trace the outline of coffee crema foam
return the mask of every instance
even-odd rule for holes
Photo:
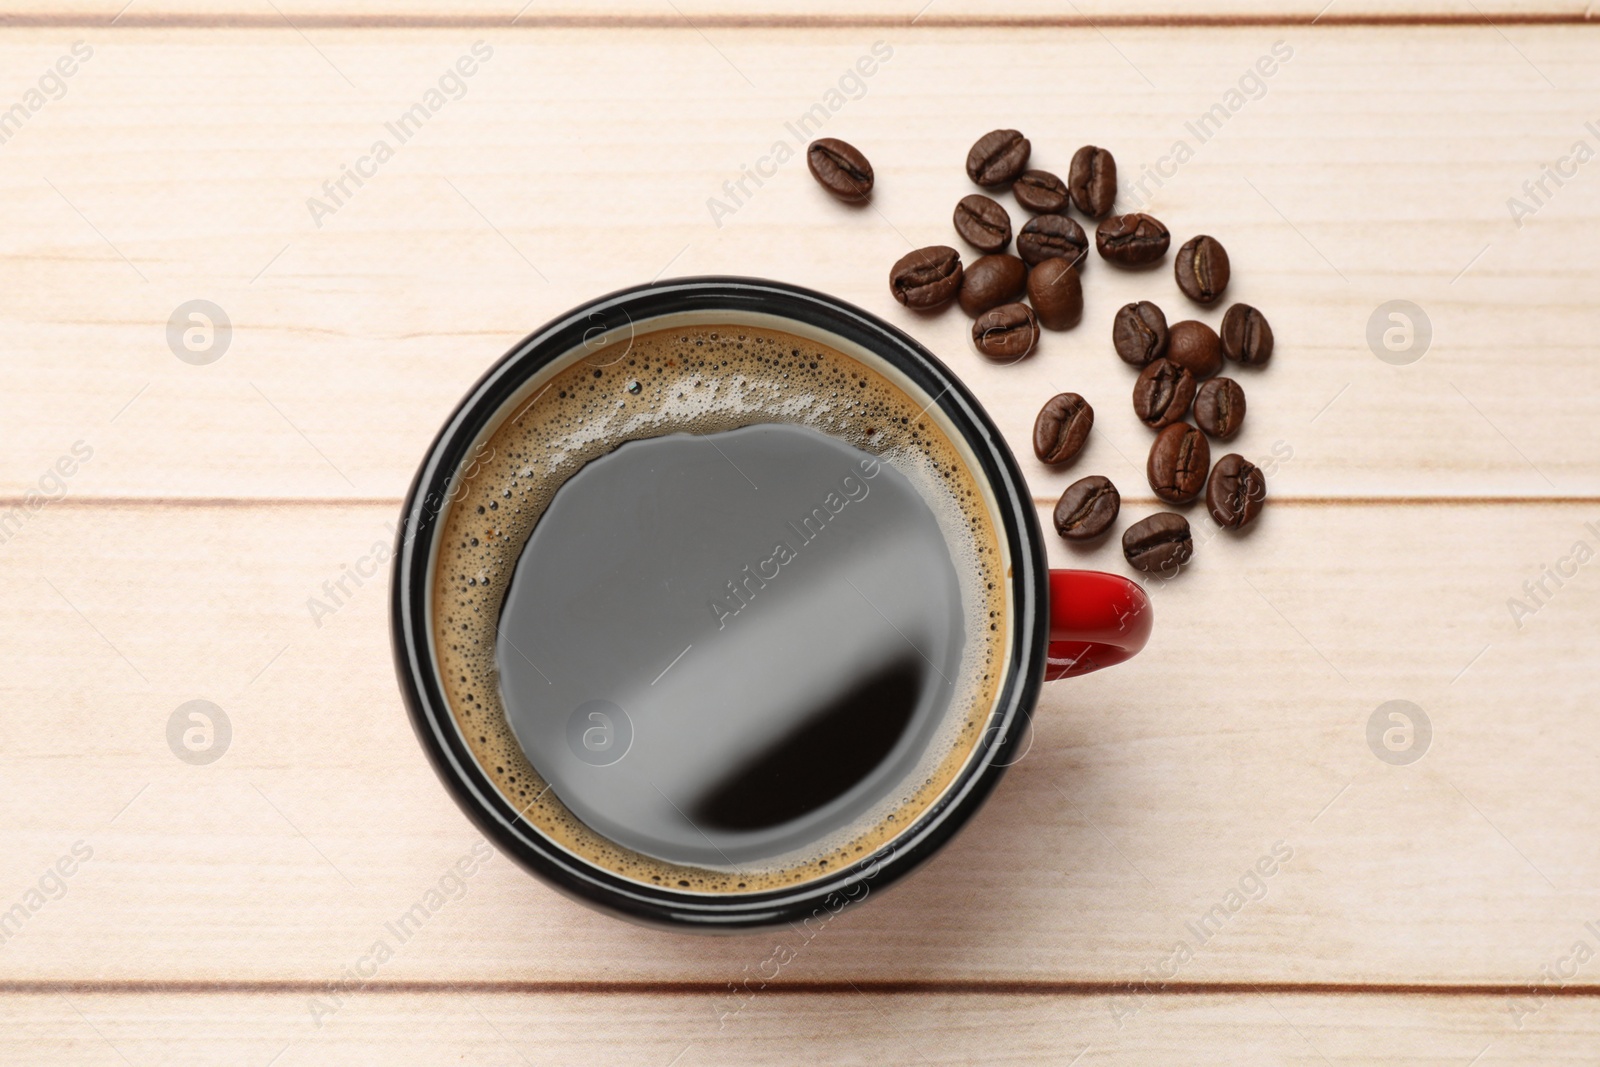
[[[1007,649],[1004,563],[987,502],[948,436],[903,390],[863,363],[814,340],[751,324],[673,326],[585,350],[527,398],[508,405],[505,420],[475,447],[456,483],[436,542],[430,617],[434,651],[452,717],[483,772],[529,825],[555,844],[596,866],[643,884],[718,894],[754,892],[794,886],[865,858],[909,827],[948,787],[968,761],[993,710]],[[557,490],[584,465],[628,441],[682,432],[705,434],[774,422],[810,427],[870,452],[908,477],[926,501],[945,535],[961,587],[967,643],[960,676],[940,730],[913,774],[871,814],[823,842],[771,862],[728,869],[674,864],[624,848],[593,831],[563,805],[532,766],[506,720],[496,668],[497,623],[505,595],[524,545]]]

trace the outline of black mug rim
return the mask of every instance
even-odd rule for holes
[[[1016,756],[1042,685],[1048,639],[1048,569],[1033,499],[1002,435],[966,387],[941,361],[908,334],[860,308],[813,290],[767,279],[705,275],[624,288],[574,308],[525,337],[490,368],[461,400],[434,439],[409,488],[397,532],[391,578],[391,636],[399,685],[417,736],[441,780],[466,815],[493,844],[531,873],[573,899],[625,919],[671,929],[732,932],[764,928],[838,911],[899,879],[942,847],[976,810]],[[597,329],[706,309],[765,314],[792,320],[854,342],[894,367],[927,393],[962,436],[998,506],[999,534],[1009,550],[1013,637],[1005,677],[977,751],[941,795],[907,830],[851,866],[788,888],[726,895],[684,892],[629,880],[570,853],[532,828],[487,777],[461,737],[439,683],[426,616],[432,548],[454,476],[469,450],[520,386],[539,370],[577,348]]]

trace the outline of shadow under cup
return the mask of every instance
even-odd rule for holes
[[[735,931],[801,920],[859,902],[912,869],[950,838],[982,802],[1017,753],[1045,671],[1049,632],[1048,577],[1033,501],[999,432],[955,376],[912,338],[864,311],[819,293],[753,278],[690,278],[624,290],[575,309],[528,337],[490,369],[457,407],[430,448],[407,496],[395,552],[391,618],[397,673],[416,731],[436,770],[465,812],[494,844],[540,878],[584,903],[629,919],[681,929]],[[517,490],[486,495],[487,471],[512,459],[492,447],[510,422],[525,417],[553,383],[572,383],[576,368],[643,400],[635,342],[658,331],[683,328],[685,338],[709,327],[777,331],[855,361],[929,423],[944,453],[955,456],[983,511],[987,549],[985,606],[999,614],[984,646],[992,677],[977,683],[970,656],[954,681],[967,704],[953,698],[931,757],[912,765],[911,801],[870,827],[853,825],[831,839],[839,848],[798,848],[769,862],[714,850],[702,864],[678,867],[629,850],[606,837],[598,812],[588,824],[559,800],[562,773],[540,747],[528,767],[501,710],[492,658],[478,648],[481,679],[464,666],[450,611],[499,612],[501,603],[471,583],[441,592],[441,546],[457,553],[463,521],[480,521],[489,532],[521,529],[500,552],[513,565],[548,499],[578,470],[628,440],[674,432],[643,412],[633,419],[592,420],[613,430],[575,430],[547,457],[516,456]],[[709,430],[784,421],[770,407],[743,415],[722,410]],[[878,439],[850,431],[868,454]],[[493,597],[502,597],[510,578],[502,574]],[[604,729],[616,728],[599,701]]]

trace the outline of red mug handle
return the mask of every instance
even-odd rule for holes
[[[1147,595],[1141,586],[1120,576],[1102,572],[1075,570],[1051,570],[1049,575],[1050,595],[1050,638],[1045,675],[1046,682],[1083,674],[1128,660],[1145,646],[1152,630],[1153,614]]]

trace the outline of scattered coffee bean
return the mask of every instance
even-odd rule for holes
[[[1221,345],[1217,334],[1210,326],[1196,320],[1185,320],[1173,324],[1169,327],[1166,357],[1184,366],[1198,379],[1206,379],[1221,369],[1222,361]]]
[[[947,304],[962,288],[964,274],[959,252],[947,246],[930,246],[908,253],[895,263],[890,273],[890,286],[895,299],[903,305],[918,310],[934,310]]]
[[[1152,515],[1129,527],[1123,534],[1122,543],[1124,556],[1131,565],[1142,571],[1170,578],[1175,576],[1186,562],[1193,556],[1193,542],[1188,520],[1182,516],[1169,511]]]
[[[1137,367],[1143,367],[1164,354],[1168,341],[1168,330],[1164,314],[1158,306],[1148,301],[1125,304],[1116,314],[1113,325],[1113,342],[1116,352],[1123,361]]]
[[[1077,269],[1064,258],[1046,259],[1030,271],[1027,280],[1027,295],[1042,325],[1053,330],[1065,330],[1076,326],[1081,318],[1083,307],[1082,286]]]
[[[1075,482],[1065,490],[1054,510],[1053,523],[1058,534],[1065,539],[1079,541],[1093,539],[1105,533],[1115,521],[1120,510],[1120,494],[1111,481],[1103,476],[1091,475]]]
[[[1135,213],[1109,217],[1097,226],[1096,243],[1102,257],[1119,266],[1128,267],[1145,266],[1159,261],[1166,253],[1170,244],[1170,233],[1163,224],[1148,214]]]
[[[1195,421],[1205,433],[1220,440],[1229,440],[1238,433],[1246,414],[1246,398],[1243,390],[1233,379],[1218,377],[1206,381],[1199,386],[1194,403]]]
[[[1017,253],[1029,267],[1053,258],[1063,258],[1075,267],[1082,268],[1088,247],[1088,239],[1082,228],[1075,220],[1060,214],[1037,215],[1025,223],[1017,237]]]
[[[1012,182],[1025,169],[1031,150],[1031,143],[1016,129],[993,130],[977,140],[969,151],[966,162],[966,170],[969,178],[977,184],[987,187],[1002,186]]]
[[[1178,286],[1191,299],[1203,304],[1211,304],[1218,299],[1226,288],[1230,277],[1229,258],[1223,246],[1211,236],[1202,235],[1193,238],[1182,245],[1175,259],[1175,273]]]
[[[1093,146],[1084,146],[1075,153],[1070,166],[1068,184],[1073,202],[1080,211],[1092,218],[1102,218],[1109,214],[1114,204],[1117,183],[1115,160],[1109,151]]]
[[[1147,365],[1137,378],[1133,391],[1133,408],[1140,420],[1153,429],[1161,429],[1178,422],[1184,418],[1196,393],[1195,379],[1187,369],[1169,359],[1157,358]]]
[[[1249,524],[1260,513],[1266,494],[1265,478],[1260,469],[1237,454],[1227,454],[1219,460],[1211,474],[1206,494],[1208,511],[1219,526],[1228,529],[1239,529]]]
[[[1053,173],[1040,170],[1028,170],[1018,177],[1012,187],[1013,194],[1019,204],[1027,210],[1037,213],[1058,213],[1065,210],[1069,201],[1068,186]]]
[[[1173,503],[1186,503],[1196,498],[1205,484],[1210,464],[1209,443],[1201,431],[1187,423],[1175,423],[1162,430],[1153,443],[1147,462],[1147,476],[1152,489],[1160,499]]]
[[[818,183],[831,194],[844,201],[855,202],[866,200],[870,196],[874,183],[874,173],[871,164],[859,150],[844,141],[832,138],[824,138],[812,142],[807,148],[807,162],[809,170]]]
[[[958,297],[961,308],[970,316],[975,317],[991,309],[1015,300],[1022,295],[1026,282],[1027,268],[1021,259],[1009,254],[997,253],[980,257],[964,270]]]
[[[997,252],[1002,250],[1011,242],[1012,230],[1009,215],[1003,206],[989,197],[979,194],[971,194],[958,201],[953,218],[954,226],[960,236],[974,246],[985,252]]]
[[[1227,309],[1222,322],[1221,341],[1224,354],[1229,358],[1248,366],[1264,365],[1270,358],[1273,350],[1274,336],[1271,328],[1264,316],[1255,307],[1242,303],[1236,303]]]
[[[972,330],[974,342],[979,352],[991,360],[1010,363],[1022,359],[1032,352],[1039,338],[1039,326],[1034,310],[1023,303],[1007,303],[986,311],[977,317]]]
[[[1053,397],[1043,406],[1036,419],[1033,432],[1033,448],[1038,459],[1047,464],[1064,464],[1074,459],[1086,443],[1093,426],[1094,416],[1092,407],[1081,395],[1074,393],[1062,393]]]

